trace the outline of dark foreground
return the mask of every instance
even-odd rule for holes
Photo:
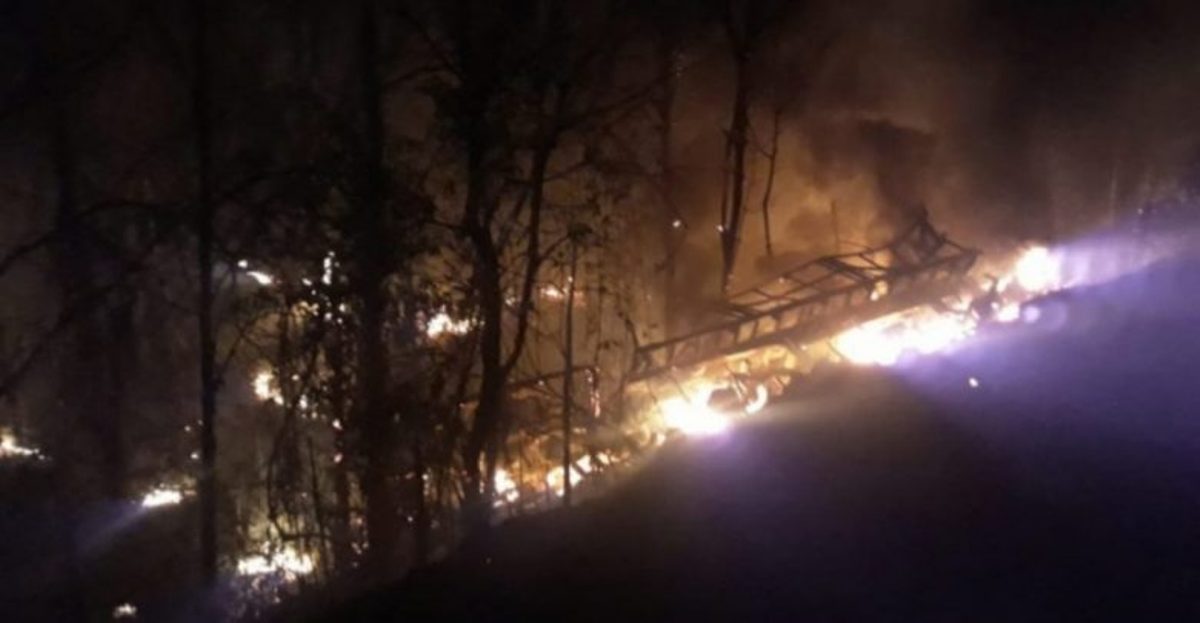
[[[1038,322],[995,330],[953,356],[909,364],[884,372],[854,372],[814,381],[776,408],[775,417],[727,436],[672,446],[652,465],[612,495],[578,509],[507,523],[495,532],[481,563],[454,560],[315,617],[327,621],[455,620],[470,621],[780,620],[784,621],[1200,621],[1200,323],[1200,264],[1175,263],[1103,286],[1042,301]]]

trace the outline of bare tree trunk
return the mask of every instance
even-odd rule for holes
[[[458,16],[464,31],[459,40],[463,81],[461,97],[468,103],[460,118],[460,129],[467,154],[467,193],[462,226],[475,251],[474,284],[481,311],[480,346],[481,382],[475,416],[464,447],[463,459],[466,479],[465,519],[468,528],[477,532],[487,529],[491,506],[492,480],[504,429],[503,397],[508,376],[522,354],[534,305],[534,288],[542,260],[540,238],[547,168],[559,139],[568,85],[552,72],[539,76],[534,92],[541,117],[534,139],[529,178],[528,220],[523,224],[526,246],[521,270],[503,271],[500,251],[490,226],[500,200],[489,193],[487,159],[490,136],[488,104],[496,92],[494,50],[480,45],[472,32],[474,18],[468,9]],[[502,332],[504,308],[502,275],[507,271],[520,276],[519,296],[514,312],[516,326],[508,351],[505,355]],[[545,7],[547,42],[563,33],[561,7],[551,2]],[[481,454],[486,464],[486,478],[480,467]]]
[[[842,243],[838,204],[836,200],[831,200],[830,205],[831,224],[833,236],[835,253],[841,253],[842,247]]]
[[[735,269],[741,226],[744,219],[746,192],[746,159],[747,137],[749,126],[749,105],[751,84],[748,69],[748,54],[739,48],[735,53],[736,59],[735,95],[727,141],[730,162],[728,210],[720,232],[723,265],[722,278],[722,289],[728,289]]]
[[[565,300],[565,335],[563,389],[562,433],[563,437],[562,464],[564,481],[563,498],[563,507],[570,507],[572,500],[572,486],[571,482],[572,458],[571,450],[572,434],[571,416],[573,408],[574,339],[573,312],[575,296],[575,283],[577,264],[578,241],[573,239],[571,243],[570,258],[570,267]]]
[[[347,447],[344,429],[347,424],[347,381],[345,368],[346,364],[343,348],[340,336],[334,336],[327,342],[325,358],[331,372],[330,391],[331,415],[339,425],[334,432],[334,446],[335,458],[332,474],[335,505],[330,527],[333,553],[336,568],[339,572],[349,570],[354,559],[350,529],[351,524],[350,493],[350,485],[346,459]]]
[[[395,494],[390,480],[396,443],[396,430],[387,396],[387,383],[390,373],[383,328],[386,308],[385,282],[388,272],[388,254],[384,212],[384,126],[379,68],[377,14],[373,0],[362,0],[358,39],[364,128],[363,188],[355,216],[357,267],[355,289],[360,302],[357,374],[357,414],[366,459],[362,487],[365,500],[368,549],[368,567],[373,574],[385,574],[396,560],[401,529]]]
[[[202,576],[206,586],[214,586],[217,578],[218,544],[217,540],[216,459],[217,446],[216,429],[216,399],[218,388],[215,369],[215,334],[212,315],[214,298],[213,261],[213,248],[215,209],[212,199],[212,159],[211,138],[212,130],[208,70],[208,13],[206,0],[192,0],[193,42],[193,66],[192,99],[194,128],[193,145],[197,171],[196,229],[197,233],[198,303],[198,336],[200,349],[201,463],[199,490],[201,513],[201,560]]]
[[[314,449],[311,436],[307,436],[306,441],[308,460],[308,469],[310,477],[310,493],[315,524],[317,528],[317,532],[323,570],[328,578],[331,571],[329,551],[329,532],[322,502],[319,477],[319,473],[317,469]]]
[[[777,107],[773,110],[772,119],[772,132],[770,149],[768,153],[768,170],[762,202],[762,208],[764,228],[765,247],[768,257],[774,257],[771,232],[770,207],[777,164],[779,145],[781,108]]]
[[[54,437],[56,459],[52,468],[57,515],[61,520],[64,575],[60,600],[61,614],[85,619],[87,615],[88,600],[83,558],[78,537],[79,527],[82,522],[84,493],[80,467],[68,459],[77,453],[74,439],[79,425],[89,427],[88,402],[95,399],[92,382],[87,382],[88,368],[95,365],[97,335],[89,315],[81,325],[74,327],[69,344],[68,359],[60,369],[60,380],[68,391],[64,395],[63,413],[65,421]],[[55,187],[56,221],[64,236],[55,258],[64,307],[69,307],[79,292],[86,292],[92,287],[91,264],[88,258],[88,247],[78,215],[78,181],[74,147],[70,127],[62,59],[56,57],[54,45],[58,40],[53,13],[43,16],[42,46],[37,50],[51,95],[50,144]]]
[[[118,295],[120,299],[109,312],[106,353],[107,374],[105,391],[108,417],[101,429],[101,443],[104,461],[106,495],[111,499],[124,499],[127,494],[129,463],[125,440],[125,422],[128,403],[126,393],[128,387],[126,373],[132,362],[132,341],[136,339],[133,324],[133,292],[126,291]]]
[[[466,127],[468,185],[466,201],[465,229],[474,248],[475,255],[473,280],[480,307],[480,339],[479,349],[481,376],[479,395],[472,424],[468,432],[463,451],[465,478],[464,522],[469,533],[485,529],[488,521],[488,502],[484,496],[480,461],[486,442],[492,434],[501,406],[504,377],[502,362],[502,339],[503,299],[499,259],[485,213],[487,202],[485,130],[481,110],[469,112]]]
[[[724,194],[722,198],[720,235],[723,263],[722,286],[727,291],[735,270],[747,200],[747,161],[746,157],[750,128],[750,109],[754,88],[752,62],[761,46],[766,28],[779,18],[785,3],[775,6],[764,0],[723,0],[720,5],[723,24],[728,39],[734,67],[734,96],[725,148]]]
[[[414,548],[414,561],[416,565],[423,565],[428,562],[430,554],[430,531],[431,519],[426,496],[426,483],[429,472],[425,455],[422,446],[426,430],[423,426],[413,437],[412,450],[414,466],[412,484],[413,490],[411,495],[415,505],[413,526]]]
[[[465,488],[464,517],[468,532],[477,532],[485,529],[489,520],[490,500],[486,499],[485,483],[480,467],[480,460],[486,447],[495,433],[502,408],[503,390],[507,376],[502,359],[502,344],[503,298],[501,289],[499,260],[494,250],[490,232],[476,232],[476,288],[480,298],[481,321],[480,342],[481,384],[473,423],[468,433],[464,451]]]
[[[663,327],[666,335],[673,335],[677,319],[674,307],[674,297],[677,268],[677,248],[681,237],[682,219],[675,201],[675,174],[672,154],[673,136],[673,114],[676,95],[675,58],[676,48],[673,36],[668,33],[661,33],[658,52],[660,89],[655,104],[659,126],[659,171],[662,201],[665,208],[662,212],[660,231],[664,254],[663,277]]]
[[[490,514],[491,479],[495,464],[503,413],[503,393],[509,374],[522,352],[533,304],[534,286],[540,264],[540,226],[544,197],[545,177],[550,155],[555,147],[554,138],[544,137],[534,154],[530,180],[529,220],[526,225],[527,241],[520,295],[516,311],[517,326],[509,353],[504,356],[502,339],[503,301],[500,260],[486,219],[468,223],[467,229],[476,250],[476,289],[479,294],[482,320],[480,352],[482,373],[480,392],[473,425],[469,432],[464,454],[464,465],[467,481],[465,507],[468,528],[476,531],[486,529]],[[472,149],[473,138],[468,144],[468,202],[473,193],[483,201],[485,173],[482,158],[482,142]],[[486,474],[480,470],[479,463],[481,456],[486,460]]]

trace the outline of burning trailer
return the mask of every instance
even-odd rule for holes
[[[702,436],[723,431],[733,419],[760,411],[771,397],[777,396],[799,375],[809,374],[821,363],[836,362],[857,365],[893,365],[906,355],[937,353],[974,334],[980,325],[1018,320],[1023,300],[1059,288],[1062,278],[1059,262],[1045,247],[1031,246],[982,266],[979,251],[955,242],[921,217],[886,244],[856,252],[818,257],[729,297],[709,324],[692,332],[636,347],[629,377],[629,398],[636,412],[646,413],[643,431],[661,441],[663,431]]]
[[[565,379],[562,371],[515,380],[506,389],[510,421],[492,483],[497,517],[523,514],[558,505],[567,490],[579,485],[582,491],[600,492],[613,476],[641,464],[658,447],[674,437],[705,437],[723,434],[738,421],[763,411],[771,400],[785,394],[798,380],[824,365],[894,365],[907,356],[942,352],[975,334],[981,326],[1018,320],[1022,302],[1062,285],[1061,265],[1049,250],[1037,245],[983,259],[979,251],[958,243],[923,218],[914,221],[886,244],[853,252],[820,257],[795,266],[723,300],[702,327],[665,340],[634,346],[629,366],[617,372],[624,378],[603,393],[597,383],[603,372],[596,368],[577,369],[570,376],[578,396],[588,397],[570,419],[571,450],[564,456],[562,397],[556,390]]]

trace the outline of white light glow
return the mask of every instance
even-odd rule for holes
[[[283,547],[277,551],[251,555],[239,559],[237,563],[237,575],[250,576],[273,574],[281,574],[290,579],[312,573],[315,568],[314,559],[308,554],[301,554],[291,545]]]
[[[999,306],[994,315],[994,320],[1003,323],[1009,323],[1020,319],[1021,309],[1020,303],[1014,302],[1009,302]]]
[[[496,470],[493,480],[494,491],[496,496],[494,503],[495,506],[500,506],[505,503],[515,503],[519,497],[519,491],[518,484],[512,477],[507,470],[500,468]]]
[[[570,483],[571,481],[572,488],[582,481],[585,475],[592,471],[592,467],[590,457],[585,455],[581,457],[571,465]],[[547,473],[546,480],[547,486],[559,496],[563,496],[565,488],[563,475],[564,471],[561,465],[552,469]]]
[[[137,607],[130,603],[122,603],[114,608],[112,612],[112,619],[131,619],[137,617]]]
[[[274,282],[274,278],[270,275],[264,272],[256,270],[251,270],[246,272],[247,275],[260,285],[265,286],[271,286]]]
[[[166,487],[156,487],[144,495],[141,502],[142,508],[154,508],[166,506],[178,505],[184,497],[183,492],[178,489]]]
[[[0,430],[0,458],[19,458],[40,457],[40,451],[34,448],[21,445],[13,434],[7,430]]]
[[[898,362],[904,353],[929,354],[942,351],[972,335],[975,330],[975,321],[966,315],[955,313],[937,313],[925,310],[890,315],[853,328],[835,337],[832,344],[852,364],[890,366]]]
[[[323,260],[322,284],[331,285],[333,282],[335,262],[335,256],[333,252],[329,252]]]
[[[263,370],[256,373],[252,381],[252,385],[255,396],[263,401],[269,401],[279,405],[283,405],[283,398],[282,394],[277,386],[273,373],[269,370]]]
[[[716,387],[712,385],[704,385],[687,395],[669,398],[659,403],[659,409],[666,427],[688,436],[709,436],[721,433],[728,429],[731,423],[729,417],[710,407],[708,401]]]
[[[752,415],[761,411],[766,405],[769,399],[769,393],[766,386],[760,384],[755,387],[754,396],[752,400],[745,406],[745,414]]]
[[[1062,279],[1060,262],[1044,247],[1038,246],[1029,249],[1023,253],[1014,266],[1013,275],[1017,283],[1025,290],[1032,293],[1042,293],[1057,288]]]
[[[452,318],[449,314],[444,311],[439,311],[430,317],[426,325],[425,333],[430,338],[436,338],[446,334],[457,335],[461,335],[466,333],[471,329],[471,324],[469,320],[457,320]]]

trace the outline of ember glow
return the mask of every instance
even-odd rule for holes
[[[254,377],[252,381],[252,385],[255,396],[262,401],[269,401],[279,405],[283,405],[283,397],[275,381],[274,374],[268,370],[260,370]]]
[[[919,309],[889,316],[855,327],[834,338],[834,348],[849,361],[856,364],[890,366],[896,364],[905,353],[925,355],[938,352],[969,337],[975,332],[976,321],[965,314],[953,312],[940,313]]]
[[[565,289],[561,288],[556,285],[547,285],[540,288],[540,293],[543,298],[554,301],[560,301],[565,299],[566,295]]]
[[[1060,259],[1044,246],[1034,246],[1019,254],[1002,276],[994,279],[994,286],[980,287],[984,292],[993,287],[994,292],[980,297],[992,296],[982,317],[965,309],[946,307],[939,309],[925,307],[906,310],[864,323],[835,336],[831,342],[834,350],[850,363],[861,365],[893,366],[906,355],[928,355],[944,351],[974,335],[980,322],[986,320],[1004,323],[1013,322],[1021,318],[1021,303],[1034,296],[1057,290],[1063,286],[1063,272]]]
[[[20,443],[12,432],[7,430],[0,430],[0,459],[9,458],[41,458],[42,456],[39,450],[35,448],[25,446]]]
[[[336,265],[336,257],[334,253],[330,251],[323,260],[322,269],[322,276],[321,280],[324,285],[331,285],[334,281],[334,273]]]
[[[1060,262],[1044,247],[1036,246],[1024,252],[1017,261],[1014,267],[1012,276],[1022,288],[1031,293],[1043,293],[1060,287],[1062,278]]]
[[[730,377],[706,377],[702,375],[674,387],[676,394],[656,400],[652,412],[646,422],[646,432],[661,439],[664,435],[679,434],[689,437],[706,437],[724,433],[740,419],[761,412],[769,402],[771,393],[767,386],[761,383],[745,383]]]
[[[1021,318],[1021,305],[1016,302],[1010,302],[1000,305],[995,312],[994,318],[997,322],[1006,323],[1013,322]]]
[[[435,339],[444,335],[462,335],[467,333],[471,327],[471,322],[468,320],[460,320],[452,318],[448,313],[444,311],[439,311],[429,318],[426,324],[425,333],[430,339]]]
[[[494,501],[494,506],[500,506],[506,503],[510,504],[516,502],[519,497],[519,489],[518,484],[512,477],[508,471],[502,468],[497,469],[493,479],[493,484],[496,498]]]
[[[290,580],[312,573],[315,569],[315,564],[311,555],[298,552],[295,548],[289,545],[273,552],[266,551],[241,558],[237,563],[237,574],[243,576],[254,576],[278,574]]]
[[[708,398],[713,392],[714,388],[708,387],[688,396],[672,397],[659,403],[659,410],[662,415],[662,421],[668,430],[678,431],[689,437],[706,437],[725,432],[731,424],[727,415],[716,412],[713,408],[708,406]]]
[[[167,487],[156,487],[145,494],[141,501],[142,508],[157,508],[157,507],[178,505],[182,501],[184,496],[183,492],[179,489]]]
[[[262,286],[269,286],[274,284],[274,278],[270,275],[262,271],[254,270],[250,270],[245,273],[258,284]]]
[[[709,436],[721,433],[728,429],[731,424],[730,417],[710,407],[709,399],[717,387],[712,384],[703,384],[686,395],[669,398],[660,402],[658,407],[660,411],[665,428],[679,432],[687,436]]]
[[[570,482],[573,487],[580,483],[587,474],[591,473],[593,467],[591,461],[590,457],[585,455],[576,460],[571,466]],[[547,485],[556,495],[561,497],[564,493],[565,488],[563,475],[564,471],[561,465],[552,469],[547,473],[545,481]]]
[[[755,386],[753,398],[747,404],[745,408],[745,414],[750,415],[758,413],[767,405],[770,395],[768,390],[765,385],[760,384]]]

